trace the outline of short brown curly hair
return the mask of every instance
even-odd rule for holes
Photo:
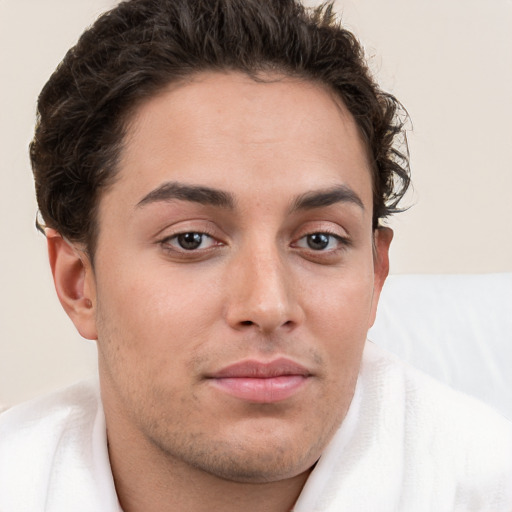
[[[373,222],[376,229],[380,220],[397,211],[399,202],[410,184],[408,157],[403,120],[405,111],[396,99],[379,88],[368,70],[363,50],[353,34],[343,28],[334,16],[332,2],[310,10],[295,0],[128,0],[101,16],[68,52],[41,92],[38,102],[38,120],[30,152],[39,209],[46,225],[55,229],[71,241],[83,243],[93,257],[97,235],[96,213],[101,191],[113,182],[129,116],[145,98],[151,97],[169,84],[201,71],[241,71],[255,78],[269,70],[326,84],[339,96],[353,116],[367,147],[372,165],[373,181]]]

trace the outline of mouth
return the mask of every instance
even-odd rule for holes
[[[255,403],[276,403],[290,398],[301,390],[312,376],[311,372],[304,367],[286,358],[280,358],[270,362],[263,362],[252,360],[243,361],[226,367],[215,373],[206,377],[215,389],[242,400]]]

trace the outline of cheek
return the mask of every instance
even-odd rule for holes
[[[155,375],[161,372],[169,374],[169,368],[176,372],[185,367],[207,340],[213,326],[219,319],[222,301],[219,297],[222,288],[214,279],[202,280],[194,279],[191,269],[173,273],[167,264],[131,268],[127,265],[117,265],[114,271],[104,275],[98,287],[98,342],[108,364],[125,372],[148,373]]]
[[[348,345],[361,338],[365,338],[371,318],[374,286],[374,279],[373,268],[367,265],[359,272],[354,272],[352,268],[338,273],[324,282],[323,286],[310,287],[308,293],[303,294],[308,297],[306,304],[307,314],[316,328]]]
[[[341,405],[340,411],[345,411],[350,401],[357,377],[371,314],[373,278],[359,275],[360,279],[341,279],[337,282],[332,283],[327,291],[319,292],[312,294],[308,315],[310,319],[308,327],[310,336],[316,340],[317,348],[325,363],[325,377],[328,385],[324,387],[325,397],[325,402],[331,405],[335,403]]]
[[[209,310],[219,289],[214,280],[210,279],[197,279],[197,272],[183,268],[178,272],[164,262],[145,265],[142,261],[138,266],[120,265],[104,279],[98,293],[113,315],[120,318],[128,327],[138,329],[160,329],[164,324],[175,325],[185,322],[187,317],[200,316],[199,312]]]

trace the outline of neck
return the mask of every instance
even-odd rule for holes
[[[309,475],[310,470],[295,476],[274,482],[256,483],[239,482],[226,480],[192,467],[180,461],[174,460],[149,443],[144,447],[127,438],[118,438],[115,433],[109,431],[109,453],[116,489],[123,512],[176,512],[185,510],[189,512],[208,512],[219,510],[226,512],[249,510],[253,512],[288,512],[292,509]]]

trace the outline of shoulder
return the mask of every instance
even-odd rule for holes
[[[512,423],[488,406],[473,398],[454,390],[404,363],[394,356],[370,343],[366,348],[362,368],[362,379],[370,396],[369,400],[375,399],[393,412],[389,421],[393,422],[403,438],[404,450],[403,459],[411,474],[417,473],[422,478],[434,482],[443,480],[452,481],[459,495],[485,494],[500,496],[508,495],[512,504]]]
[[[68,388],[11,408],[0,415],[0,510],[36,511],[41,510],[66,510],[60,505],[73,503],[76,510],[82,510],[79,504],[91,494],[91,481],[95,472],[108,471],[108,459],[104,421],[97,379],[90,379],[76,384]],[[71,491],[75,494],[73,501],[69,501]]]
[[[477,428],[481,434],[480,428],[492,426],[508,435],[512,435],[512,422],[481,401],[451,388],[411,366],[392,354],[370,342],[366,346],[361,367],[361,376],[363,381],[372,394],[382,394],[383,399],[391,391],[399,394],[395,397],[400,397],[407,414],[420,416],[425,420],[430,419],[433,427],[440,423],[444,426],[452,425],[455,430],[461,428],[468,433]],[[379,393],[376,388],[381,389]]]
[[[434,511],[467,512],[510,512],[512,507],[512,426],[508,421],[488,407],[473,399],[455,391],[414,369],[372,343],[368,343],[365,348],[359,376],[351,406],[344,420],[312,472],[296,505],[295,512],[353,510],[378,510],[384,512],[430,512]]]
[[[67,388],[13,407],[3,412],[0,416],[0,449],[7,449],[9,445],[21,438],[25,441],[36,436],[55,436],[64,430],[82,428],[93,420],[100,406],[99,387],[97,379],[88,379]]]

